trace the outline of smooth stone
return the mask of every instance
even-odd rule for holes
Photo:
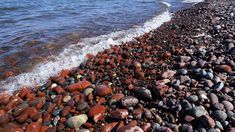
[[[140,88],[138,88],[136,92],[137,93],[137,97],[145,101],[151,101],[152,99],[152,95],[150,90],[146,88],[142,87]]]
[[[104,114],[106,110],[106,108],[102,105],[96,105],[92,107],[91,107],[88,112],[88,117],[93,117],[93,120],[96,122],[102,119]]]
[[[198,101],[199,99],[197,95],[191,95],[187,97],[187,100],[190,102],[194,103]]]
[[[157,132],[171,132],[173,131],[169,128],[164,126],[160,126],[160,127],[154,130]]]
[[[15,117],[22,113],[28,106],[29,108],[29,106],[26,102],[24,103],[23,103],[15,108],[14,107],[13,114]]]
[[[206,78],[211,79],[209,80],[213,80],[214,76],[212,72],[208,72]]]
[[[210,87],[208,88],[212,88],[214,84],[211,80],[205,80],[204,84],[205,82],[205,86]]]
[[[228,111],[234,110],[234,107],[232,103],[228,101],[222,101],[221,103],[223,104],[225,109]]]
[[[184,110],[188,110],[192,109],[192,105],[186,100],[183,100],[181,103],[181,105],[183,109]]]
[[[117,119],[125,119],[127,117],[129,113],[127,109],[118,109],[116,110],[111,113],[111,117]]]
[[[144,132],[139,126],[127,125],[125,126],[124,126],[118,129],[117,131],[120,132]]]
[[[205,127],[210,128],[214,128],[215,126],[215,122],[209,115],[205,115],[203,116],[202,116],[201,120],[200,120],[203,124]]]
[[[180,75],[185,75],[189,72],[185,69],[181,69],[177,71],[177,74]]]
[[[97,95],[102,97],[107,95],[111,93],[112,91],[111,87],[110,87],[107,85],[104,84],[96,86],[95,92],[96,94]]]
[[[176,73],[177,72],[172,70],[168,70],[166,71],[162,74],[162,78],[167,79],[168,78],[172,78]]]
[[[56,116],[60,114],[61,110],[59,109],[55,109],[53,112],[53,116]]]
[[[182,124],[179,129],[180,131],[181,132],[193,132],[193,127],[191,125],[187,124]]]
[[[67,121],[67,125],[71,128],[78,128],[82,126],[83,124],[87,122],[88,118],[86,114],[81,114],[76,116],[70,117]]]
[[[212,112],[212,116],[216,119],[220,121],[222,121],[226,120],[227,116],[227,115],[224,111],[218,110]]]
[[[76,110],[80,111],[84,110],[88,107],[88,103],[86,101],[80,100],[76,105]]]
[[[180,76],[180,80],[181,84],[187,83],[191,83],[191,80],[189,76]]]
[[[226,65],[219,65],[215,67],[215,70],[219,72],[225,72],[229,73],[232,72],[232,68],[230,66]]]
[[[224,130],[223,126],[219,121],[215,121],[215,127],[220,129],[223,130]]]
[[[211,102],[211,104],[214,104],[219,103],[219,100],[217,95],[213,93],[210,93],[209,96],[209,98]]]
[[[203,106],[196,106],[192,108],[190,112],[192,116],[195,116],[193,117],[198,118],[202,116],[207,114],[207,112]]]
[[[220,103],[217,103],[212,106],[217,110],[223,110],[224,109],[224,105]]]
[[[121,101],[122,106],[126,107],[126,108],[130,107],[134,107],[139,101],[138,99],[132,96],[126,96],[122,98]]]
[[[224,83],[222,81],[220,82],[219,82],[214,85],[214,89],[217,91],[223,90],[221,89],[224,87]]]
[[[206,132],[217,132],[216,129],[212,128],[211,128]]]

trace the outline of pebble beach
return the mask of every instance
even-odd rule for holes
[[[51,76],[46,84],[32,88],[24,87],[12,94],[4,93],[0,94],[0,132],[71,132],[152,132],[235,132],[235,59],[235,1],[231,0],[207,0],[189,8],[174,12],[171,21],[165,23],[158,28],[152,31],[134,39],[133,41],[114,46],[101,52],[96,55],[90,54],[86,55],[87,60],[78,67],[71,69],[63,69],[58,76]]]

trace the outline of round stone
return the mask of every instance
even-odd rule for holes
[[[190,111],[192,116],[195,116],[193,117],[198,118],[204,115],[206,115],[207,112],[203,106],[195,106],[197,107],[193,107],[191,111]]]
[[[134,106],[139,102],[138,99],[132,96],[126,96],[121,99],[121,103],[124,107],[128,108],[129,107],[133,107]]]
[[[214,111],[213,110],[212,116],[216,119],[220,121],[222,121],[226,120],[227,116],[227,115],[224,111],[218,110]]]
[[[67,102],[71,100],[71,96],[70,95],[66,95],[63,99],[63,102],[67,103]]]
[[[81,114],[76,116],[70,117],[67,121],[67,125],[71,128],[78,128],[82,126],[83,124],[87,122],[88,118],[89,117],[85,114]]]

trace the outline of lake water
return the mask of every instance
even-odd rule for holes
[[[63,68],[71,68],[80,64],[84,59],[84,55],[87,53],[95,53],[109,47],[110,45],[132,40],[133,38],[160,26],[164,22],[170,20],[170,12],[176,10],[184,8],[189,6],[201,0],[125,0],[39,0],[0,0],[0,79],[4,81],[0,81],[0,89],[7,89],[11,87],[10,91],[12,91],[18,87],[24,85],[29,85],[33,82],[37,84],[45,83],[44,82],[46,78],[57,73]],[[8,77],[12,75],[13,73],[13,77]]]

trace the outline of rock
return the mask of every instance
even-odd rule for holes
[[[219,103],[219,100],[216,94],[212,93],[210,93],[209,96],[209,98],[211,102],[211,104],[214,104]]]
[[[192,105],[186,100],[183,100],[181,103],[182,109],[184,110],[188,110],[192,109]]]
[[[111,116],[112,118],[119,119],[125,119],[128,115],[128,113],[129,115],[128,110],[124,109],[118,109],[114,111],[112,111]]]
[[[219,121],[215,121],[215,127],[220,128],[218,129],[224,130],[223,126]]]
[[[215,127],[215,121],[208,115],[203,115],[200,120],[206,128],[211,128]]]
[[[11,96],[10,95],[6,93],[2,93],[1,95],[0,93],[0,105],[6,105],[9,101]]]
[[[119,123],[117,122],[111,122],[113,123],[106,124],[101,130],[101,132],[111,132],[114,127]]]
[[[180,75],[185,75],[189,72],[185,69],[179,69],[181,70],[177,71],[177,74]]]
[[[212,112],[212,116],[216,119],[220,121],[222,121],[226,120],[227,116],[227,115],[224,111],[218,110]]]
[[[92,84],[88,81],[80,81],[80,82],[70,85],[66,88],[66,90],[72,92],[70,91],[79,90],[83,90],[91,85]]]
[[[233,104],[228,101],[222,101],[221,103],[223,104],[225,109],[228,111],[234,110],[234,108]]]
[[[41,124],[38,122],[33,122],[29,124],[26,128],[26,132],[40,132]]]
[[[180,132],[193,132],[193,127],[189,124],[182,124],[179,129]]]
[[[149,89],[142,87],[140,89],[139,87],[136,91],[138,99],[139,98],[145,101],[151,101],[152,99],[151,91]]]
[[[79,111],[85,110],[88,106],[88,103],[86,101],[80,100],[77,104],[76,110],[77,109]]]
[[[71,109],[71,107],[69,106],[65,106],[61,112],[61,116],[65,116],[64,117],[68,115]]]
[[[106,109],[104,106],[100,105],[96,105],[91,108],[90,109],[88,112],[88,117],[93,117],[93,120],[96,122],[102,119]]]
[[[69,95],[65,95],[67,96],[63,97],[63,102],[66,103],[71,100],[71,96]]]
[[[217,103],[212,106],[217,110],[223,110],[224,109],[224,105],[220,103]]]
[[[181,84],[190,83],[191,83],[191,80],[189,76],[180,76],[180,80]]]
[[[132,96],[126,96],[122,98],[121,101],[122,106],[127,107],[125,108],[133,107],[140,101],[136,98]]]
[[[22,113],[27,107],[28,107],[30,106],[26,103],[22,103],[22,104],[18,106],[15,108],[14,107],[13,114],[15,117]]]
[[[184,120],[190,123],[191,122],[195,119],[193,116],[187,115],[184,117]]]
[[[231,127],[233,128],[230,128],[226,131],[229,132],[234,132],[235,131],[235,127]]]
[[[153,116],[150,110],[146,109],[145,108],[145,112],[144,110],[143,116],[148,119],[152,119],[153,117]]]
[[[157,132],[171,132],[173,131],[169,128],[164,126],[162,126],[154,130]]]
[[[117,132],[145,132],[138,126],[137,126],[128,125],[124,126],[118,129]]]
[[[168,90],[170,88],[166,85],[158,85],[154,87],[153,86],[152,92],[153,96],[157,97],[155,98],[163,96]]]
[[[176,71],[168,70],[162,74],[162,78],[167,79],[168,78],[169,79],[173,77],[176,73]]]
[[[211,80],[205,80],[205,84],[204,82],[205,86],[206,86],[210,88],[212,88],[214,84]]]
[[[67,125],[71,128],[80,128],[83,124],[87,122],[88,118],[86,114],[81,114],[76,116],[70,117],[67,121]]]
[[[223,81],[219,82],[214,85],[214,89],[217,91],[219,91],[224,87],[224,83],[222,82]]]
[[[11,121],[10,114],[7,113],[1,116],[0,117],[0,125],[3,126],[7,124],[7,123]]]
[[[104,84],[96,86],[95,92],[96,94],[97,95],[102,97],[107,95],[111,93],[112,91],[112,89],[107,85]]]
[[[180,56],[180,61],[183,62],[187,62],[191,60],[191,57],[189,56]]]
[[[195,106],[195,108],[194,106],[190,112],[190,114],[196,118],[198,118],[204,115],[206,115],[207,112],[203,106]]]
[[[124,94],[120,93],[118,93],[113,95],[112,95],[110,100],[109,103],[111,105],[114,103],[118,102],[120,99],[124,97]]]
[[[221,72],[225,72],[229,73],[232,72],[232,68],[230,66],[226,65],[217,65],[215,68],[216,71]]]
[[[197,95],[191,95],[187,97],[187,100],[190,102],[194,103],[198,101],[199,100]]]
[[[93,88],[86,88],[83,92],[83,93],[85,97],[92,93],[94,90]]]

